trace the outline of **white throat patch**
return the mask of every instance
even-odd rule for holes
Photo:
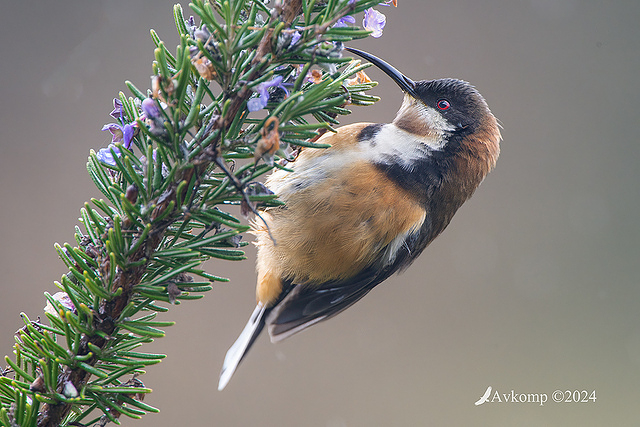
[[[424,142],[434,149],[441,149],[444,144],[446,134],[455,130],[455,127],[448,122],[438,111],[409,95],[405,94],[402,104],[393,122],[400,125],[412,134],[416,134],[416,137],[423,138]]]
[[[442,149],[444,145],[444,140],[431,137],[421,136],[411,133],[400,128],[393,124],[385,124],[373,138],[359,142],[361,153],[368,161],[375,163],[387,163],[392,159],[397,162],[400,162],[404,167],[408,167],[417,160],[429,156],[430,152]]]

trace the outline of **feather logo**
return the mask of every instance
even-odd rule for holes
[[[478,406],[483,404],[488,401],[492,390],[492,386],[488,386],[484,394],[479,400],[475,402],[475,405]]]

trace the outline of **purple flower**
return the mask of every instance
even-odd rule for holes
[[[142,101],[141,106],[142,111],[146,118],[155,121],[162,119],[162,112],[158,105],[156,101],[151,98],[147,98]]]
[[[247,107],[250,112],[254,112],[266,107],[269,99],[269,93],[268,89],[272,87],[276,87],[280,88],[284,90],[287,97],[289,94],[288,90],[282,85],[283,76],[276,76],[271,80],[260,84],[253,88],[252,89],[260,95],[256,98],[250,99],[247,103]]]
[[[110,123],[103,126],[102,131],[109,131],[112,135],[112,143],[106,148],[100,149],[96,155],[99,161],[112,166],[116,166],[111,150],[112,148],[118,157],[120,155],[120,151],[114,143],[120,142],[125,148],[129,149],[132,141],[139,129],[136,122],[127,124]],[[110,114],[114,119],[119,120],[120,123],[124,123],[124,114],[123,105],[119,98],[114,98],[113,103],[114,109]]]
[[[345,15],[337,21],[334,25],[334,27],[346,27],[350,25],[348,24],[355,24],[356,20],[353,16],[349,15]]]
[[[211,34],[206,26],[202,26],[201,28],[195,30],[193,36],[195,40],[200,40],[205,45],[211,36]]]
[[[372,37],[377,38],[381,36],[386,22],[386,18],[385,15],[372,8],[365,10],[363,22],[363,27],[367,30],[372,31]]]
[[[298,43],[302,36],[299,31],[294,31],[292,34],[291,40],[290,42],[290,46],[293,46]]]
[[[157,101],[151,98],[145,98],[141,104],[141,108],[144,118],[146,118],[146,122],[149,126],[151,132],[155,134],[160,134],[165,131],[164,124],[164,120],[162,110],[159,105]]]
[[[107,148],[100,149],[96,155],[97,159],[101,162],[112,166],[116,166],[116,163],[114,159],[113,153],[119,157],[121,153],[117,146],[113,144],[109,144]]]
[[[124,113],[123,109],[123,105],[120,99],[118,98],[114,98],[113,101],[114,109],[110,114],[113,118],[117,120],[120,119],[122,122]]]
[[[110,131],[112,135],[112,142],[122,142],[125,147],[129,148],[132,140],[138,130],[135,123],[123,125],[115,123],[111,123],[103,126],[102,131]],[[119,98],[114,98],[113,100],[114,110],[109,114],[115,119],[120,121],[120,123],[124,123],[124,112],[123,105]]]
[[[137,129],[135,124],[129,124],[122,126],[118,124],[114,123],[110,123],[103,126],[102,131],[107,131],[111,132],[112,136],[112,142],[122,142],[124,146],[128,149],[135,134]]]

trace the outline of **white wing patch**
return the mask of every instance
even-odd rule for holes
[[[407,245],[407,239],[412,235],[418,233],[423,224],[426,217],[426,211],[421,220],[408,230],[404,233],[400,234],[389,243],[384,252],[382,259],[383,266],[391,265],[395,260],[397,256],[398,252],[403,246]]]

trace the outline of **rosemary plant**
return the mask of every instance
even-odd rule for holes
[[[350,113],[346,105],[371,105],[377,98],[363,93],[375,85],[360,72],[365,66],[342,55],[342,43],[380,31],[384,22],[373,8],[380,0],[195,0],[190,6],[195,17],[185,18],[179,4],[173,9],[181,43],[172,54],[154,31],[150,32],[156,45],[151,89],[143,91],[126,82],[130,97],[122,93],[114,100],[113,123],[104,127],[114,135],[111,146],[90,154],[87,171],[104,198],[88,201],[81,210],[81,225],[75,229],[75,243],[55,246],[68,271],[56,285],[60,292],[47,294],[46,322],[21,315],[26,326],[18,331],[12,357],[5,357],[7,366],[0,374],[0,426],[67,426],[119,424],[122,415],[134,418],[159,410],[143,402],[143,396],[151,391],[139,380],[147,366],[159,363],[166,355],[140,352],[139,347],[165,334],[161,329],[174,323],[156,319],[157,314],[182,301],[200,298],[211,288],[211,282],[227,280],[202,270],[201,264],[208,259],[244,260],[240,235],[250,227],[223,209],[230,204],[241,204],[243,214],[255,213],[259,222],[258,207],[279,204],[274,195],[255,180],[275,167],[284,169],[299,149],[322,149],[314,140],[338,123],[337,116]],[[352,15],[362,12],[376,20],[367,30],[356,25]]]

